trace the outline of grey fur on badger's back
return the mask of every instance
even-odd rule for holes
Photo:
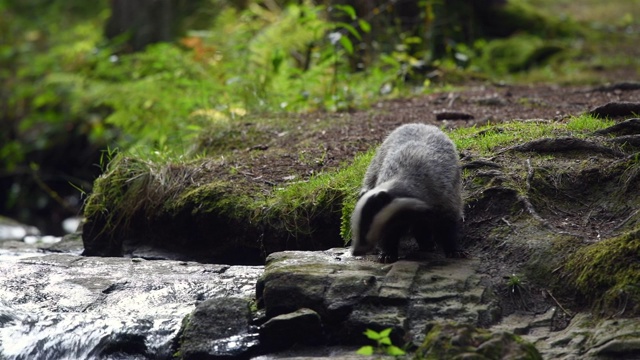
[[[463,212],[463,204],[461,194],[461,177],[457,151],[452,141],[438,127],[422,124],[405,124],[392,131],[378,149],[367,170],[358,201],[351,218],[352,243],[352,254],[363,255],[378,247],[381,261],[394,261],[397,257],[399,239],[408,232],[415,237],[421,249],[432,248],[435,242],[444,250],[447,256],[458,257],[461,253],[458,245]]]

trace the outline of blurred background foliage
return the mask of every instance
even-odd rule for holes
[[[92,183],[115,153],[125,152],[156,160],[189,156],[192,143],[199,133],[217,123],[229,124],[246,116],[277,112],[340,111],[362,108],[381,98],[423,93],[471,80],[583,82],[598,80],[584,75],[592,68],[619,64],[610,58],[584,60],[602,35],[601,29],[632,27],[637,31],[638,19],[633,15],[624,16],[595,0],[584,0],[577,6],[570,1],[527,0],[119,0],[89,2],[81,0],[0,0],[0,213],[38,226],[48,233],[61,233],[57,224],[64,218],[79,214],[82,191],[90,192]],[[566,10],[550,15],[549,5]],[[639,0],[623,0],[631,6],[640,6]],[[593,11],[598,11],[601,22],[593,22]]]

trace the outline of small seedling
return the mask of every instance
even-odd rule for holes
[[[376,342],[376,346],[367,345],[360,348],[356,353],[360,355],[370,356],[374,354],[384,354],[392,356],[398,356],[405,355],[405,351],[398,347],[392,344],[392,342],[389,336],[392,330],[390,327],[379,332],[369,329],[368,329],[363,333],[368,338]]]
[[[507,284],[509,288],[509,289],[512,294],[519,293],[522,286],[522,281],[519,276],[515,275],[517,274],[512,274],[512,275],[508,277]]]
[[[507,277],[507,287],[509,294],[509,296],[514,304],[524,309],[528,309],[529,308],[527,299],[531,296],[524,281],[516,274],[513,274]]]

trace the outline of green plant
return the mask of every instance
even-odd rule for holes
[[[572,117],[567,124],[567,129],[573,131],[580,131],[584,132],[588,131],[590,132],[606,128],[611,126],[615,124],[615,121],[607,119],[601,119],[590,115],[582,114],[584,115],[576,116]]]
[[[376,347],[370,345],[364,346],[358,349],[357,353],[361,355],[370,356],[374,354],[384,354],[392,356],[398,356],[405,355],[406,352],[392,343],[390,336],[392,328],[388,328],[378,332],[368,329],[363,333],[367,338],[376,342]]]
[[[528,309],[529,307],[528,301],[530,297],[530,293],[528,288],[523,280],[517,274],[512,274],[505,279],[507,279],[506,288],[507,286],[508,295],[512,302],[516,307],[524,309]]]
[[[507,277],[507,285],[509,289],[509,291],[513,294],[520,293],[523,283],[520,277],[515,274],[513,274]]]

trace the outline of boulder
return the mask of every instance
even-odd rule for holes
[[[319,345],[325,342],[321,320],[320,316],[315,311],[304,308],[293,312],[273,317],[261,326],[260,331],[260,338],[261,344],[265,349],[276,350],[287,348],[293,345]]]
[[[176,354],[179,354],[179,358],[184,360],[232,358],[236,359],[249,358],[251,352],[255,350],[258,344],[258,335],[256,331],[251,325],[250,301],[242,298],[225,298],[208,299],[199,304],[190,316],[185,318],[178,339],[179,344]]]

